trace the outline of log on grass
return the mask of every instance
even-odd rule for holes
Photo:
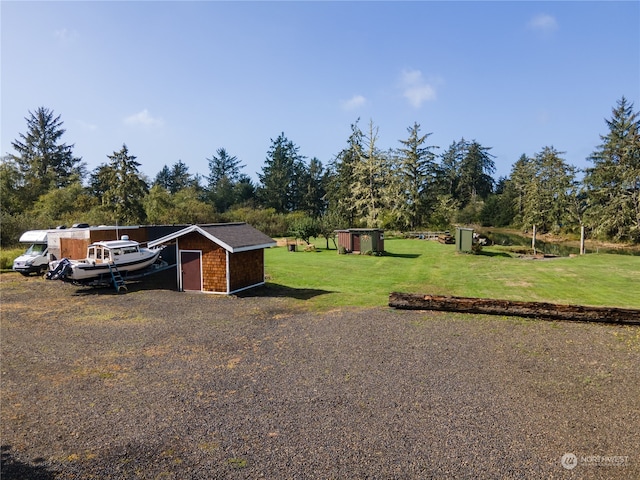
[[[543,319],[584,321],[640,325],[640,310],[610,307],[599,307],[504,300],[420,294],[411,294],[394,292],[389,295],[389,306],[397,309],[430,310],[468,313],[530,317]]]

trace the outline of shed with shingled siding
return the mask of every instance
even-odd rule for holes
[[[250,288],[265,284],[264,263],[264,249],[277,245],[273,239],[246,223],[226,223],[224,224],[192,225],[165,236],[149,242],[149,247],[163,245],[167,248],[174,248],[177,262],[177,282],[179,290],[188,291],[198,291],[222,294],[232,294]]]

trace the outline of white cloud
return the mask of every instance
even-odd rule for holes
[[[367,101],[365,97],[361,95],[355,95],[348,100],[342,102],[342,109],[349,111],[357,109],[365,105]]]
[[[404,96],[414,108],[420,108],[425,101],[431,101],[436,99],[436,91],[434,86],[425,80],[421,71],[417,70],[404,70],[401,72],[400,85]]]
[[[79,120],[78,122],[80,127],[84,130],[89,131],[95,131],[98,129],[97,125],[86,122],[82,120]]]
[[[129,116],[124,119],[125,125],[132,126],[141,126],[151,128],[159,127],[163,126],[164,122],[162,118],[158,117],[153,117],[147,109],[143,109],[143,110],[135,114]]]
[[[69,42],[74,41],[78,37],[78,33],[76,31],[70,30],[66,28],[62,28],[52,32],[55,39],[61,42]]]
[[[557,21],[555,17],[551,15],[545,14],[538,14],[531,19],[528,24],[528,27],[533,30],[538,31],[542,33],[551,33],[558,30],[559,26]]]

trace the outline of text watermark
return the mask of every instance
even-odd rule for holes
[[[629,456],[613,455],[594,455],[578,456],[572,453],[566,453],[561,457],[560,464],[566,469],[571,470],[575,468],[579,465],[582,467],[624,467],[629,465]]]

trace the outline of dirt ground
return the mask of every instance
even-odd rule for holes
[[[320,313],[304,311],[304,299],[316,293],[267,287],[235,297],[182,293],[149,284],[118,296],[110,290],[84,289],[61,283],[3,273],[0,277],[1,321],[1,405],[2,479],[270,479],[567,478],[640,479],[640,327],[529,320],[513,318],[394,310],[384,306],[368,309],[341,309]]]

